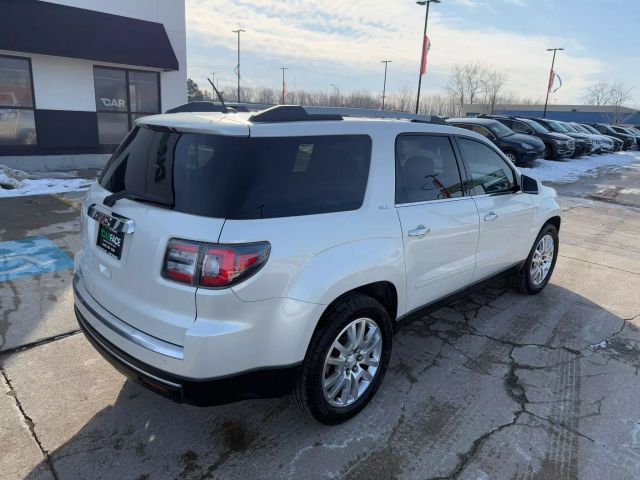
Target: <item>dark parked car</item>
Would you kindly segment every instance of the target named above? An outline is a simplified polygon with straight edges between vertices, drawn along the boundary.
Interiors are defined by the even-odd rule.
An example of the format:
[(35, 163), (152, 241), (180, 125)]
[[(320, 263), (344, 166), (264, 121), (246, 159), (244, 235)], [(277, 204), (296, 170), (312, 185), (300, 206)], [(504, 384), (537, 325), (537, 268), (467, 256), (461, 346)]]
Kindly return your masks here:
[(542, 125), (549, 130), (558, 133), (564, 134), (574, 138), (576, 143), (573, 157), (578, 157), (586, 154), (590, 154), (592, 149), (592, 141), (588, 135), (574, 132), (567, 128), (561, 121), (546, 119), (534, 118), (534, 120)]
[(613, 129), (619, 133), (627, 134), (633, 136), (636, 141), (636, 149), (637, 151), (639, 144), (640, 146), (640, 134), (633, 130), (634, 129), (618, 126), (612, 126)]
[(606, 135), (616, 137), (624, 142), (623, 150), (636, 150), (637, 146), (635, 137), (631, 135), (624, 133), (620, 133), (613, 129), (610, 125), (599, 123), (592, 123), (588, 125), (590, 125), (594, 128), (599, 132)]
[(601, 135), (613, 141), (614, 146), (613, 151), (615, 152), (623, 150), (624, 146), (624, 142), (618, 138), (605, 133), (603, 133), (597, 130), (592, 126), (588, 124), (582, 123), (580, 125), (587, 130), (592, 133)]
[(492, 119), (476, 118), (468, 117), (470, 118), (460, 118), (448, 119), (447, 122), (455, 126), (476, 132), (486, 137), (490, 140), (516, 165), (529, 165), (535, 160), (543, 157), (545, 150), (545, 146), (543, 142), (537, 138), (532, 136), (515, 133), (509, 128), (497, 121)]
[(601, 134), (594, 129), (593, 131), (588, 130), (585, 126), (575, 122), (570, 122), (567, 124), (580, 132), (591, 135), (594, 142), (598, 145), (596, 149), (594, 149), (594, 153), (608, 153), (614, 151), (614, 142), (612, 138), (606, 136)]
[(556, 159), (573, 156), (575, 147), (575, 140), (568, 135), (552, 132), (533, 120), (525, 118), (521, 118), (510, 116), (488, 115), (479, 115), (478, 118), (488, 118), (495, 119), (514, 131), (516, 133), (535, 136), (541, 140), (545, 146), (544, 158), (551, 159)]

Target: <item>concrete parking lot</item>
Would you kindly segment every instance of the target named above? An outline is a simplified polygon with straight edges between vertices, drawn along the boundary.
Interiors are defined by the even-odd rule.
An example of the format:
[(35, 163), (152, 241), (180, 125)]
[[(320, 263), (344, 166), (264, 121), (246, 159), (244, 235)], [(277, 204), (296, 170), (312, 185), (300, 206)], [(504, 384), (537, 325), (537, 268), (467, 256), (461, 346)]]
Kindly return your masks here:
[(78, 248), (80, 194), (0, 199), (0, 271), (3, 266), (3, 250), (36, 238), (49, 250), (41, 265), (52, 270), (34, 275), (17, 272), (0, 278), (0, 475), (4, 479), (86, 479), (324, 478), (595, 479), (637, 479), (640, 475), (640, 206), (640, 163), (622, 168), (608, 168), (591, 177), (559, 187), (564, 212), (559, 262), (549, 287), (537, 297), (519, 295), (500, 282), (409, 325), (396, 336), (391, 366), (376, 399), (359, 416), (340, 426), (326, 427), (301, 414), (289, 398), (242, 402), (220, 407), (198, 408), (172, 403), (126, 380), (94, 351), (79, 331), (72, 311), (71, 270), (63, 264)]

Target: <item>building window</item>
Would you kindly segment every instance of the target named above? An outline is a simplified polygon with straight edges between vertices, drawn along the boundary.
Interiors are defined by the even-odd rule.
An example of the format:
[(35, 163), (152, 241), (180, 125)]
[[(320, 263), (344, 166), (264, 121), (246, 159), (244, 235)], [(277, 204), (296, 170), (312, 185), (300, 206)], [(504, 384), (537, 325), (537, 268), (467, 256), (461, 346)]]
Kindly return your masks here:
[(159, 74), (155, 72), (128, 70), (103, 67), (94, 67), (94, 78), (99, 140), (99, 144), (119, 144), (133, 126), (136, 119), (160, 112), (159, 87)]
[(18, 57), (0, 56), (0, 145), (31, 145), (37, 143), (34, 113), (34, 105), (30, 59)]

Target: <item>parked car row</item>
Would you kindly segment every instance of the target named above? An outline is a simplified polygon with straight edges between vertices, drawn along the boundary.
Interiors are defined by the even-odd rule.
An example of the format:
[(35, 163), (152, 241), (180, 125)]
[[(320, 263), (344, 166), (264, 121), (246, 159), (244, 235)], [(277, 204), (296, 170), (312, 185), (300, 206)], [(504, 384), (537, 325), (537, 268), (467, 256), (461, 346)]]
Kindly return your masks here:
[(624, 150), (636, 150), (640, 144), (640, 130), (636, 129), (597, 123), (564, 122), (556, 120), (497, 115), (478, 115), (477, 117), (455, 118), (446, 120), (451, 124), (483, 135), (496, 145), (514, 163), (521, 166), (530, 166), (533, 161), (540, 158), (555, 160), (586, 155), (606, 153)]

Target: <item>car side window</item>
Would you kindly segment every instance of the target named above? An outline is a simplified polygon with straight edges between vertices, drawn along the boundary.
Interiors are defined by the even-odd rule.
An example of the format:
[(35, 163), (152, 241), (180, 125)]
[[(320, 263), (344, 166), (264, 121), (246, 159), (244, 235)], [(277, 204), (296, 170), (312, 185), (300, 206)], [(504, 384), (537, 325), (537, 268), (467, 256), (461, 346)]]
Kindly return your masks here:
[(460, 137), (458, 137), (458, 144), (462, 157), (466, 164), (471, 185), (474, 195), (491, 194), (513, 192), (515, 185), (515, 177), (514, 173), (505, 160), (498, 155), (494, 150), (478, 141)]
[(482, 126), (476, 125), (474, 125), (472, 130), (477, 133), (487, 138), (492, 138), (493, 136), (490, 131), (486, 128)]
[(448, 136), (407, 135), (403, 135), (398, 138), (396, 146), (396, 204), (420, 202), (459, 197), (463, 196), (462, 181), (451, 142)]
[(517, 133), (530, 134), (532, 133), (531, 128), (521, 122), (514, 121), (512, 124), (512, 130)]

